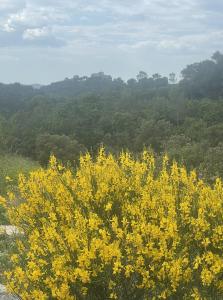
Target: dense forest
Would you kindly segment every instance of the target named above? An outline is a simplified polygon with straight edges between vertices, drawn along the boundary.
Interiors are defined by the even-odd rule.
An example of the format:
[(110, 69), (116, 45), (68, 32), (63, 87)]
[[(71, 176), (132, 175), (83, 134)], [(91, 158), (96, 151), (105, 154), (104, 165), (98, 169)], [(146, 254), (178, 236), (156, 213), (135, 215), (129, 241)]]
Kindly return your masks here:
[(187, 66), (182, 72), (182, 79), (177, 81), (175, 73), (170, 73), (169, 78), (161, 76), (157, 73), (149, 77), (146, 72), (140, 71), (136, 78), (130, 79), (126, 82), (119, 78), (114, 78), (101, 72), (82, 77), (77, 76), (45, 86), (25, 86), (18, 83), (0, 85), (0, 126), (1, 154), (17, 154), (38, 162), (44, 166), (48, 163), (49, 156), (53, 152), (62, 162), (73, 161), (78, 157), (80, 152), (89, 151), (94, 154), (102, 143), (110, 151), (116, 153), (123, 149), (128, 149), (137, 154), (144, 148), (151, 149), (159, 157), (166, 152), (170, 158), (184, 163), (189, 169), (197, 168), (201, 176), (212, 182), (217, 176), (223, 176), (223, 54), (216, 52), (210, 59)]

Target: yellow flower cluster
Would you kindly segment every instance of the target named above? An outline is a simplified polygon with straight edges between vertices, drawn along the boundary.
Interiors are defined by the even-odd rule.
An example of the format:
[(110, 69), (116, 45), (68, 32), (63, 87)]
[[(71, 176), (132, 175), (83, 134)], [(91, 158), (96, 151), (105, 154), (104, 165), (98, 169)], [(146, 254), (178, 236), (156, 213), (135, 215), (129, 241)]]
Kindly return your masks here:
[(75, 171), (57, 164), (55, 157), (51, 158), (50, 167), (46, 170), (41, 169), (30, 174), (29, 178), (20, 175), (19, 187), (21, 203), (13, 206), (14, 198), (10, 193), (11, 202), (7, 204), (10, 221), (23, 232), (17, 242), (17, 249), (12, 255), (12, 267), (6, 274), (9, 290), (16, 293), (24, 300), (37, 299), (154, 299), (223, 299), (223, 187), (219, 178), (213, 187), (209, 186), (197, 177), (195, 172), (188, 173), (185, 168), (174, 163), (169, 165), (167, 157), (164, 157), (162, 166), (157, 167), (153, 156), (145, 151), (139, 159), (134, 159), (130, 153), (121, 153), (117, 159), (111, 155), (107, 155), (102, 148), (95, 160), (88, 154), (80, 158), (80, 165)]

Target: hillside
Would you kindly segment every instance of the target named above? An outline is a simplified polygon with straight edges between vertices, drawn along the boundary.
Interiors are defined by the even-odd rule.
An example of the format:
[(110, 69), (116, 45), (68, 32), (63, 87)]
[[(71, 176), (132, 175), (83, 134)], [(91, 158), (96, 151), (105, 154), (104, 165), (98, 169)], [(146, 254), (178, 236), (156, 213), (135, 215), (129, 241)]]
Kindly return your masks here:
[(150, 77), (141, 70), (135, 79), (130, 79), (126, 82), (119, 78), (115, 79), (101, 72), (83, 77), (78, 76), (35, 89), (31, 86), (25, 86), (18, 84), (0, 85), (0, 136), (2, 153), (15, 153), (38, 161), (43, 165), (47, 164), (50, 154), (53, 153), (64, 162), (72, 161), (78, 157), (80, 152), (88, 151), (95, 153), (101, 144), (114, 153), (126, 148), (137, 154), (145, 147), (150, 148), (159, 156), (167, 152), (171, 159), (176, 159), (180, 162), (184, 162), (189, 169), (198, 168), (200, 176), (212, 181), (217, 176), (223, 176), (223, 164), (222, 160), (223, 148), (223, 55), (217, 51), (211, 59), (188, 66), (182, 72), (183, 79), (177, 84), (174, 74), (170, 74), (169, 83), (167, 78), (156, 74)]

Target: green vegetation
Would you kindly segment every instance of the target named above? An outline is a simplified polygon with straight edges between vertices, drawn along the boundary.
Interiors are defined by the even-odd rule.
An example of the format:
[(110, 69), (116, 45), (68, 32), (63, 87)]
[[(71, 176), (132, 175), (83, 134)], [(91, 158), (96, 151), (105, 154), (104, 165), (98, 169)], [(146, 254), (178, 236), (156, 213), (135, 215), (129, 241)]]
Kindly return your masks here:
[[(169, 79), (158, 74), (149, 77), (146, 72), (140, 71), (136, 77), (124, 82), (121, 78), (114, 79), (102, 72), (83, 77), (75, 76), (71, 79), (66, 79), (41, 88), (36, 90), (31, 87), (18, 84), (0, 85), (0, 195), (6, 196), (7, 185), (11, 185), (12, 189), (17, 192), (16, 186), (19, 172), (26, 174), (40, 166), (46, 167), (51, 154), (55, 154), (60, 162), (71, 167), (73, 163), (78, 161), (79, 155), (88, 151), (94, 156), (101, 144), (114, 155), (127, 148), (137, 158), (143, 149), (152, 150), (156, 158), (158, 169), (162, 166), (162, 157), (166, 152), (171, 160), (177, 160), (180, 165), (184, 165), (188, 170), (197, 169), (197, 187), (201, 187), (201, 182), (220, 182), (217, 177), (223, 178), (223, 62), (223, 55), (217, 51), (211, 59), (188, 66), (182, 72), (183, 79), (176, 84), (176, 74), (170, 73)], [(9, 248), (13, 248), (14, 242), (14, 237), (7, 237), (5, 233), (0, 232), (0, 269), (5, 268), (8, 261), (7, 253)], [(205, 210), (215, 202), (216, 206), (210, 213), (214, 221), (210, 224), (215, 224), (216, 214), (221, 214), (222, 210), (218, 209), (219, 200), (214, 195), (210, 198), (210, 189), (215, 185), (207, 185), (207, 197), (202, 198), (199, 205), (205, 203), (204, 199), (208, 199), (208, 205)], [(8, 223), (4, 210), (0, 205), (0, 225)], [(194, 206), (192, 206), (192, 219), (191, 224), (200, 230), (194, 222)], [(206, 238), (195, 245), (203, 245), (206, 252)], [(193, 252), (194, 233), (191, 233), (190, 239)], [(19, 222), (24, 223), (24, 216), (21, 212)], [(54, 193), (54, 184), (50, 184), (50, 191)], [(159, 184), (158, 193), (162, 190), (164, 184)], [(186, 189), (189, 195), (186, 199), (190, 199), (190, 187)], [(40, 175), (50, 169), (41, 169)], [(59, 205), (65, 205), (59, 196)], [(193, 201), (197, 205), (197, 194)], [(29, 214), (27, 209), (27, 218), (32, 221)], [(65, 195), (63, 190), (57, 195)], [(173, 295), (171, 288), (168, 295)], [(106, 174), (107, 168), (101, 174)], [(99, 180), (98, 186), (104, 180)], [(39, 182), (33, 181), (39, 187)], [(205, 191), (201, 189), (201, 196)], [(21, 198), (15, 196), (16, 201)], [(156, 200), (163, 197), (156, 196)], [(219, 218), (220, 225), (223, 218)], [(219, 262), (217, 256), (216, 267)], [(120, 190), (124, 187), (121, 183)], [(42, 184), (48, 181), (44, 179)], [(176, 212), (180, 211), (176, 206)], [(95, 183), (92, 178), (91, 184)], [(124, 198), (120, 195), (119, 200)]]
[(0, 271), (1, 269), (0, 276), (0, 284), (3, 283), (3, 271), (7, 269), (10, 263), (9, 256), (9, 252), (13, 250), (15, 246), (15, 236), (13, 235), (10, 236), (5, 233), (3, 229), (2, 231), (0, 228)]
[[(36, 169), (39, 167), (38, 163), (31, 160), (32, 159), (22, 157), (15, 154), (2, 154), (0, 157), (0, 193), (2, 196), (6, 196), (7, 190), (10, 186), (12, 190), (15, 190), (15, 186), (17, 185), (18, 181), (18, 174), (21, 173), (27, 174), (31, 171)], [(9, 262), (8, 254), (9, 250), (12, 250), (15, 242), (15, 236), (8, 236), (0, 227), (0, 270), (4, 270), (8, 266)], [(0, 226), (10, 224), (6, 216), (5, 209), (0, 205)], [(2, 281), (2, 277), (4, 273), (0, 272), (0, 284)]]
[[(17, 155), (6, 155), (6, 154), (0, 156), (0, 191), (1, 195), (6, 195), (8, 185), (17, 185), (18, 175), (20, 173), (28, 174), (30, 171), (38, 168), (38, 163), (34, 162), (27, 158), (27, 159)], [(4, 209), (0, 206), (0, 225), (5, 224), (7, 224), (7, 218), (6, 218)]]
[(136, 78), (130, 79), (126, 82), (119, 78), (114, 79), (102, 72), (82, 77), (78, 76), (48, 85), (36, 90), (30, 87), (17, 84), (9, 85), (0, 85), (0, 130), (1, 152), (15, 153), (39, 162), (43, 167), (47, 164), (50, 154), (54, 153), (63, 162), (76, 160), (81, 152), (89, 151), (94, 154), (101, 144), (114, 153), (126, 148), (137, 154), (144, 148), (152, 148), (158, 156), (162, 156), (164, 152), (168, 152), (171, 159), (174, 158), (183, 163), (190, 169), (197, 168), (200, 176), (212, 181), (218, 176), (223, 177), (223, 166), (222, 162), (223, 148), (223, 88), (222, 84), (223, 72), (223, 55), (217, 51), (211, 59), (188, 66), (182, 71), (183, 79), (177, 84), (175, 73), (170, 73), (169, 79), (158, 74), (149, 77), (146, 72), (140, 71)]

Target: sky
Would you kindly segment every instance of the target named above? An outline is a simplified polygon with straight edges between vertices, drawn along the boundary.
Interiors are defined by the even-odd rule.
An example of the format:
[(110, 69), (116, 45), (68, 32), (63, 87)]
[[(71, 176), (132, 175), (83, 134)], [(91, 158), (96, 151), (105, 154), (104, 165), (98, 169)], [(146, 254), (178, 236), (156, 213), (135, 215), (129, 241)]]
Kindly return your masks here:
[(179, 76), (182, 69), (187, 65), (210, 57), (216, 50), (223, 51), (223, 0), (86, 0), (0, 0), (0, 63), (1, 67), (0, 82), (20, 82), (26, 84), (32, 84), (36, 83), (45, 84), (76, 75), (89, 75), (96, 72), (102, 71), (115, 77), (122, 77), (123, 79), (134, 78), (140, 69), (151, 75), (157, 72), (166, 76), (171, 72), (175, 72)]

